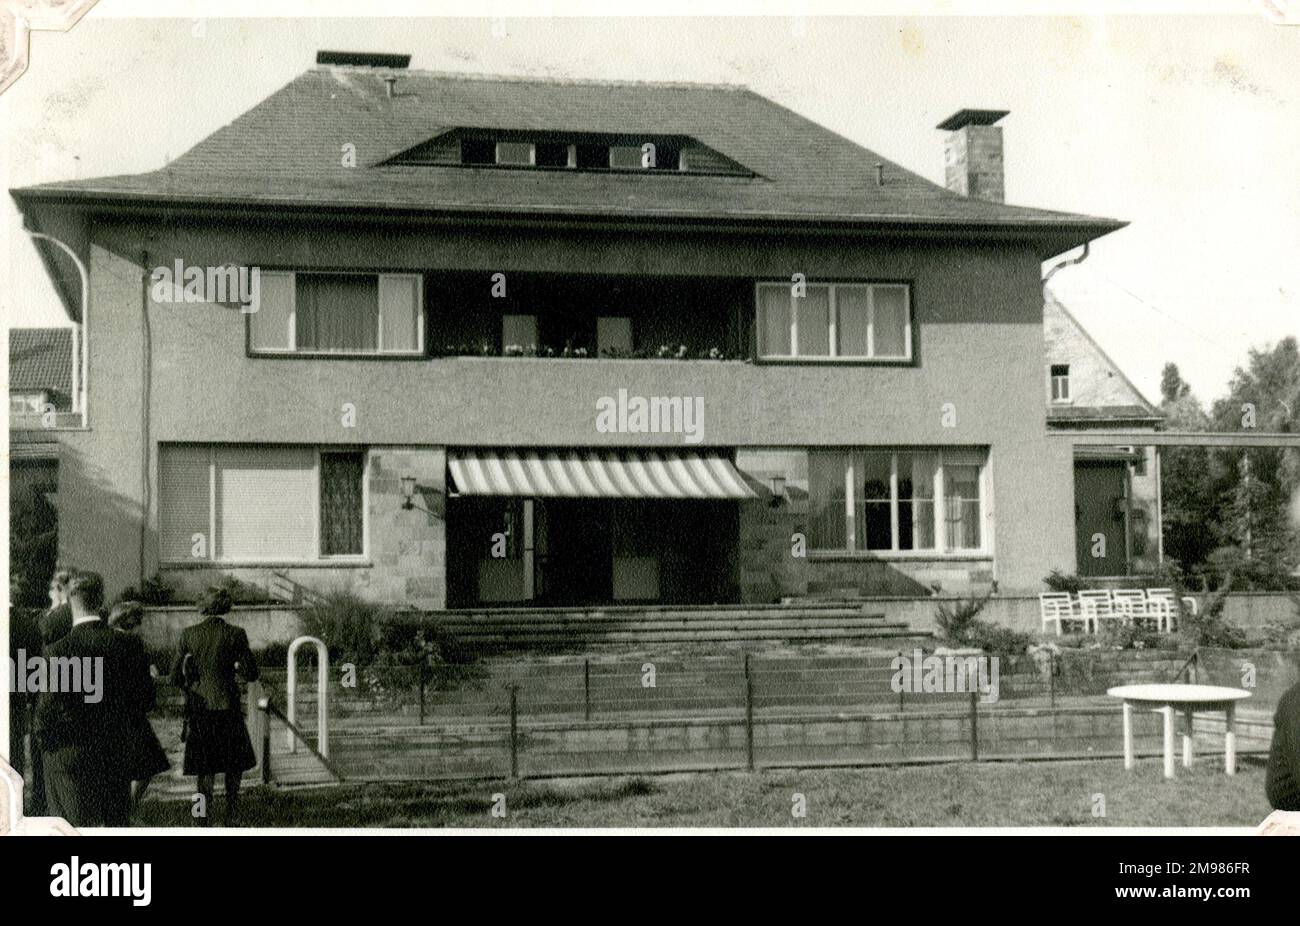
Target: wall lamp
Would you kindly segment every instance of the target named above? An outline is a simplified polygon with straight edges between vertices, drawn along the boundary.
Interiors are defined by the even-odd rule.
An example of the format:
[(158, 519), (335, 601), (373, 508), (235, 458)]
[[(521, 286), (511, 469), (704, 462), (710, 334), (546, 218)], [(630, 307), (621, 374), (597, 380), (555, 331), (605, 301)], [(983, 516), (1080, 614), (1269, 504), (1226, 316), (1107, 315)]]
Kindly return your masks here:
[(400, 478), (402, 497), (403, 495), (402, 510), (411, 510), (415, 508), (415, 504), (413, 499), (416, 480), (414, 476), (405, 475)]

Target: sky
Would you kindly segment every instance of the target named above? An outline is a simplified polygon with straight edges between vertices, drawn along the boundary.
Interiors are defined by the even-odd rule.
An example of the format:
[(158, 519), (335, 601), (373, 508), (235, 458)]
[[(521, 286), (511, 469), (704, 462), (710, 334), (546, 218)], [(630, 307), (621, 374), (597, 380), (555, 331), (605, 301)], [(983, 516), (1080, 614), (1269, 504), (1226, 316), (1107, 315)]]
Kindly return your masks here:
[[(1262, 16), (859, 17), (531, 18), (425, 19), (121, 18), (126, 5), (106, 0), (67, 33), (32, 32), (29, 71), (0, 98), (0, 180), (6, 186), (153, 170), (162, 166), (310, 67), (321, 48), (411, 53), (411, 68), (513, 75), (741, 83), (936, 182), (943, 182), (942, 134), (933, 126), (959, 108), (1003, 109), (1007, 202), (1119, 218), (1132, 224), (1095, 242), (1086, 263), (1057, 273), (1052, 287), (1148, 398), (1158, 401), (1161, 366), (1173, 360), (1202, 401), (1219, 397), (1249, 351), (1300, 331), (1300, 27), (1273, 25)], [(0, 205), (0, 313), (13, 327), (67, 323), (10, 197)]]

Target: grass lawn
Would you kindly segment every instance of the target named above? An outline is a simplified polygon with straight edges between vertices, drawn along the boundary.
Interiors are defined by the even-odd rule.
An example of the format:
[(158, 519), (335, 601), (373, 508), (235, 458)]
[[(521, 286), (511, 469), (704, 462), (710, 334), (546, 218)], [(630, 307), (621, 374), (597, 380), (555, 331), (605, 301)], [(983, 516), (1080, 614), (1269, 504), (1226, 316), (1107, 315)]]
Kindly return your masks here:
[[(449, 827), (880, 826), (1255, 826), (1268, 815), (1262, 763), (1243, 759), (1234, 778), (1223, 775), (1221, 761), (1209, 755), (1190, 771), (1179, 767), (1176, 781), (1163, 781), (1159, 760), (1140, 761), (1134, 772), (1125, 772), (1119, 760), (961, 764), (880, 768), (674, 774), (661, 776), (509, 782), (347, 784), (334, 788), (294, 790), (249, 789), (244, 802), (245, 825), (273, 827)], [(189, 804), (175, 801), (148, 802), (136, 812), (136, 826), (189, 826)], [(807, 816), (798, 820), (791, 814), (796, 792), (806, 798)], [(506, 795), (506, 817), (492, 817), (493, 794)], [(1105, 817), (1093, 816), (1094, 795), (1105, 795)], [(218, 795), (214, 822), (220, 826), (223, 807)]]

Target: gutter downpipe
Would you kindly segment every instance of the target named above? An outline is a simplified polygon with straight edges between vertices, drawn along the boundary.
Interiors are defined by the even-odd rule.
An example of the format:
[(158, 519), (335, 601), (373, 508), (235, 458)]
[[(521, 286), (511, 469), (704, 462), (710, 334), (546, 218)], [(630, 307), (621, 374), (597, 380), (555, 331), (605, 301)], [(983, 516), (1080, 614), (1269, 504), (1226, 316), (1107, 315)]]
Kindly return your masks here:
[(48, 241), (64, 251), (73, 261), (77, 267), (81, 281), (81, 321), (73, 327), (72, 401), (74, 414), (80, 412), (82, 429), (88, 427), (87, 393), (88, 371), (88, 318), (89, 286), (88, 271), (83, 261), (69, 245), (49, 234), (33, 231), (24, 227), (24, 231), (34, 240)]

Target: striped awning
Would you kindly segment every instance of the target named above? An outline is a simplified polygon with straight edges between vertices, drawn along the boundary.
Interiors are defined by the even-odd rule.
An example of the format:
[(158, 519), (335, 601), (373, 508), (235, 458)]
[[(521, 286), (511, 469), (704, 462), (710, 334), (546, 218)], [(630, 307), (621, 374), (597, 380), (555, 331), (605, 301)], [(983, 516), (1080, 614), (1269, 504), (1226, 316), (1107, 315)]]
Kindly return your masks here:
[(591, 450), (555, 451), (464, 450), (448, 453), (448, 466), (457, 491), (462, 495), (534, 497), (743, 499), (758, 497), (727, 457), (720, 452)]

